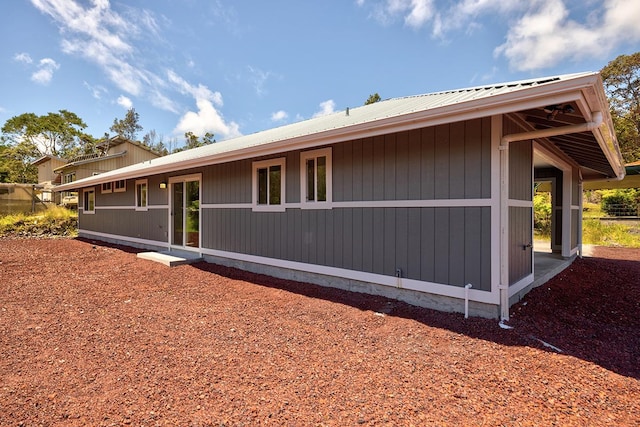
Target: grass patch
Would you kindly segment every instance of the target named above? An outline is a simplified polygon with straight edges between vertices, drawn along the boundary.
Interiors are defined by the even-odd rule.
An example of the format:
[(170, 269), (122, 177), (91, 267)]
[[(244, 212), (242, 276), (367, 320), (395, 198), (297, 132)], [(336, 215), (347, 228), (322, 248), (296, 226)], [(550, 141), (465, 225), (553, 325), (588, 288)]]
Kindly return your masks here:
[(623, 223), (612, 223), (604, 222), (598, 219), (585, 219), (583, 223), (583, 243), (604, 246), (617, 246), (635, 248), (640, 248), (640, 230), (637, 225), (631, 225)]
[(34, 214), (27, 214), (19, 213), (0, 216), (0, 236), (6, 236), (10, 235), (27, 237), (32, 236), (68, 236), (75, 237), (77, 234), (77, 227), (78, 219), (77, 212), (61, 207), (53, 206), (40, 213)]

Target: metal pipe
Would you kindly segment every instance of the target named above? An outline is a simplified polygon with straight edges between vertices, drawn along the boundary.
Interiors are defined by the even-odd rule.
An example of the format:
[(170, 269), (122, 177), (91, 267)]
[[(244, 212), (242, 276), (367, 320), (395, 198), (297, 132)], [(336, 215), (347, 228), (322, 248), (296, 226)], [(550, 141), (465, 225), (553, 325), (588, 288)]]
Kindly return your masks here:
[(472, 284), (469, 284), (465, 285), (465, 319), (466, 319), (470, 316), (468, 316), (469, 296), (469, 290), (472, 286)]

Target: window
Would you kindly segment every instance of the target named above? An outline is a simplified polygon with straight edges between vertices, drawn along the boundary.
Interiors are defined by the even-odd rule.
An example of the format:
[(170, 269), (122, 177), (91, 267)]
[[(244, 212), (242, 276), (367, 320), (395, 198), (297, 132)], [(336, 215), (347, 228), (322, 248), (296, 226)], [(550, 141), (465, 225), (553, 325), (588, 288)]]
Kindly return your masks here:
[(332, 169), (331, 148), (327, 148), (301, 153), (301, 204), (302, 208), (330, 208), (332, 199)]
[(135, 185), (136, 191), (135, 196), (136, 202), (135, 206), (136, 210), (147, 210), (147, 180), (137, 180)]
[(285, 211), (285, 158), (279, 158), (265, 161), (253, 162), (253, 209), (267, 211)]
[(113, 191), (116, 192), (125, 192), (126, 190), (126, 180), (122, 179), (124, 180), (119, 180), (114, 182), (114, 187)]
[(112, 182), (105, 182), (107, 183), (102, 183), (101, 192), (102, 193), (111, 193), (112, 191)]
[(83, 189), (83, 214), (91, 214), (95, 213), (95, 189)]
[(65, 184), (70, 183), (75, 181), (76, 173), (74, 172), (69, 173), (64, 175), (63, 183)]

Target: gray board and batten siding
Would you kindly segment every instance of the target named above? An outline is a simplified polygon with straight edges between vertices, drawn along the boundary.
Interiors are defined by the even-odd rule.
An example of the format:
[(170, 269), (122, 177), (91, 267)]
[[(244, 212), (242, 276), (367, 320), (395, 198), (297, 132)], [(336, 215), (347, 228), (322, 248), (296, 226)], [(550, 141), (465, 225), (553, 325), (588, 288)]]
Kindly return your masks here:
[[(173, 176), (202, 173), (201, 194), (201, 248), (392, 276), (400, 269), (404, 278), (462, 287), (470, 282), (476, 290), (491, 291), (491, 119), (487, 117), (332, 144), (333, 209), (312, 209), (288, 208), (283, 212), (256, 212), (251, 209), (252, 193), (252, 163), (265, 157), (248, 159), (149, 177), (149, 210), (141, 212), (130, 209), (101, 209), (114, 194), (96, 194), (96, 211), (94, 215), (81, 215), (81, 230), (91, 231), (157, 241), (159, 246), (167, 245), (168, 204), (167, 189), (159, 189), (159, 183)], [(286, 157), (286, 203), (300, 203), (300, 151), (290, 151), (270, 158)], [(127, 205), (133, 206), (135, 180), (127, 180)], [(435, 207), (418, 201), (441, 201)], [(401, 201), (398, 205), (375, 203)], [(475, 199), (466, 207), (463, 199)], [(446, 200), (457, 200), (449, 207)], [(153, 209), (154, 204), (167, 206)]]

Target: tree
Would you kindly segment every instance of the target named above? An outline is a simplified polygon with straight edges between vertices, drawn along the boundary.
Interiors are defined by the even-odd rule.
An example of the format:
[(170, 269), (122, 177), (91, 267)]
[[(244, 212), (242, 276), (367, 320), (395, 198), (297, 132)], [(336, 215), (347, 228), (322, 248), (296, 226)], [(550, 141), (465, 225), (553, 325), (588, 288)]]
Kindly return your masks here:
[(91, 150), (91, 144), (87, 145), (86, 141), (92, 141), (92, 137), (82, 132), (86, 125), (77, 115), (66, 110), (59, 110), (59, 113), (51, 113), (41, 116), (31, 113), (25, 113), (8, 119), (1, 129), (2, 133), (0, 140), (0, 173), (3, 181), (24, 183), (37, 181), (37, 168), (32, 165), (33, 161), (45, 155), (51, 155), (69, 159), (73, 157), (86, 148)]
[(157, 132), (153, 129), (143, 136), (143, 144), (150, 148), (159, 154), (163, 156), (169, 154), (169, 151), (163, 141), (162, 135), (158, 137)]
[(135, 141), (138, 132), (144, 128), (139, 124), (139, 115), (132, 106), (127, 112), (124, 119), (119, 120), (115, 117), (113, 124), (110, 128), (111, 131), (130, 140)]
[(601, 70), (601, 74), (610, 105), (612, 118), (620, 147), (625, 162), (632, 162), (640, 159), (640, 52), (629, 55), (621, 55), (610, 62)]
[(375, 103), (381, 101), (381, 99), (380, 95), (376, 92), (376, 93), (370, 95), (366, 101), (365, 101), (364, 105), (367, 105)]
[(207, 145), (211, 144), (216, 142), (214, 138), (214, 134), (207, 132), (202, 139), (202, 140), (196, 135), (192, 132), (185, 132), (185, 146), (180, 148), (175, 149), (174, 152), (178, 152)]
[(76, 114), (65, 110), (61, 110), (57, 113), (49, 113), (40, 117), (32, 113), (25, 113), (7, 120), (1, 130), (3, 134), (2, 139), (14, 147), (25, 144), (29, 147), (22, 147), (23, 153), (31, 153), (35, 158), (46, 154), (63, 157), (68, 157), (70, 153), (79, 143), (80, 138), (86, 136), (83, 131), (87, 126)]

